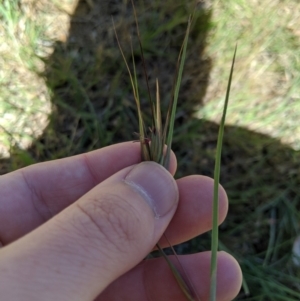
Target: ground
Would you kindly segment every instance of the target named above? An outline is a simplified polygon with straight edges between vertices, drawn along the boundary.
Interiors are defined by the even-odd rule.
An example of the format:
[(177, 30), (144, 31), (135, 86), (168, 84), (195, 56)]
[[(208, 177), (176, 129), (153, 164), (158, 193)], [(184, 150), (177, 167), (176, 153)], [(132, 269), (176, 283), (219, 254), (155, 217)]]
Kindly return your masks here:
[[(225, 133), (222, 159), (221, 182), (230, 197), (229, 216), (220, 228), (220, 247), (239, 259), (244, 275), (244, 285), (237, 300), (299, 300), (299, 269), (292, 262), (292, 244), (299, 234), (300, 134), (299, 118), (300, 110), (298, 90), (300, 78), (299, 52), (300, 4), (296, 1), (263, 0), (259, 1), (228, 0), (211, 2), (199, 1), (197, 8), (197, 18), (194, 23), (188, 47), (188, 55), (180, 94), (173, 148), (178, 157), (178, 170), (176, 177), (197, 173), (213, 176), (214, 161), (218, 128), (233, 51), (237, 42), (238, 50)], [(0, 103), (0, 138), (3, 157), (0, 168), (2, 174), (29, 164), (73, 155), (118, 142), (135, 139), (134, 132), (138, 130), (135, 106), (125, 67), (117, 46), (111, 19), (112, 15), (126, 56), (130, 63), (130, 42), (132, 37), (135, 60), (139, 77), (144, 111), (149, 112), (143, 75), (130, 2), (125, 0), (105, 1), (85, 1), (65, 0), (61, 1), (5, 0), (0, 4), (1, 48), (1, 64), (5, 67), (1, 70)], [(171, 93), (177, 57), (185, 31), (187, 17), (193, 1), (136, 1), (144, 50), (152, 89), (156, 78), (159, 78), (164, 113)], [(210, 235), (206, 234), (180, 247), (179, 251), (192, 252), (210, 249)]]

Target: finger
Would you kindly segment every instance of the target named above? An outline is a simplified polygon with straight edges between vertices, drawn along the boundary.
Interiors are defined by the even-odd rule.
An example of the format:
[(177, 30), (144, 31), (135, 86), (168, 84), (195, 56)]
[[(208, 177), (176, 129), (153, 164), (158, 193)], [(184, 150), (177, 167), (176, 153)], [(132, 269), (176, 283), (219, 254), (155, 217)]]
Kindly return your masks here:
[[(178, 301), (185, 301), (186, 299), (173, 276), (168, 266), (163, 258), (158, 258), (145, 261), (110, 285), (95, 301), (115, 301), (119, 300), (126, 301), (144, 301), (148, 300), (163, 301), (167, 300)], [(179, 260), (188, 275), (186, 282), (190, 286), (196, 300), (206, 301), (209, 300), (210, 279), (210, 251), (191, 255), (179, 256)], [(219, 252), (217, 264), (217, 301), (229, 301), (234, 299), (240, 290), (242, 279), (241, 269), (235, 259), (225, 252)], [(178, 266), (176, 259), (172, 256), (174, 264)], [(186, 275), (183, 271), (181, 275)]]
[(175, 212), (178, 201), (178, 191), (176, 183), (171, 174), (158, 164), (151, 162), (145, 162), (126, 168), (99, 184), (77, 201), (40, 227), (22, 238), (0, 250), (0, 290), (4, 300), (44, 300), (78, 300), (82, 301), (93, 300), (112, 282), (139, 263), (150, 251), (163, 233)]
[[(164, 235), (159, 243), (163, 246), (175, 245), (193, 238), (198, 235), (211, 230), (212, 226), (213, 198), (213, 192), (214, 180), (206, 176), (195, 175), (186, 177), (176, 180), (179, 190), (179, 202), (177, 210)], [(219, 185), (219, 225), (223, 222), (227, 214), (228, 208), (228, 201), (226, 193), (223, 187)]]
[[(139, 163), (141, 160), (140, 147), (139, 143), (127, 142), (106, 147), (92, 152), (68, 158), (37, 164), (8, 174), (1, 177), (0, 182), (0, 189), (1, 193), (0, 202), (0, 239), (4, 245), (7, 244), (31, 231), (64, 209), (90, 190), (96, 185), (100, 183), (123, 168)], [(170, 168), (170, 172), (174, 174), (176, 167), (176, 158), (172, 152)]]

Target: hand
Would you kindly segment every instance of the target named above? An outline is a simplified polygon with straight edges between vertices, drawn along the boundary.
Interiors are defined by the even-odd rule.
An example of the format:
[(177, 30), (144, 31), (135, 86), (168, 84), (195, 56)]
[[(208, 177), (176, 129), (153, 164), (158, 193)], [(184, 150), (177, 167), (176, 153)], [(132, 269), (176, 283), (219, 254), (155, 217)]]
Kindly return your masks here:
[[(164, 232), (173, 245), (191, 238), (211, 228), (212, 194), (213, 181), (209, 178), (201, 176), (190, 176), (175, 181), (169, 172), (154, 162), (140, 163), (140, 147), (138, 143), (129, 142), (111, 146), (85, 154), (35, 165), (4, 175), (0, 179), (0, 239), (3, 245), (0, 251), (0, 284), (1, 300), (10, 301), (43, 300), (102, 301), (125, 300), (131, 301), (156, 300), (186, 300), (163, 258), (142, 260), (152, 249)], [(239, 291), (241, 283), (241, 271), (236, 261), (228, 254), (220, 252), (218, 256), (218, 300), (232, 300)], [(202, 301), (208, 299), (209, 285), (210, 251), (192, 255), (180, 256), (180, 260)], [(227, 211), (227, 199), (225, 191), (220, 187), (220, 222), (224, 221)], [(174, 154), (171, 160), (170, 172), (174, 174), (176, 167), (176, 160)], [(166, 242), (162, 239), (159, 244), (166, 246)]]

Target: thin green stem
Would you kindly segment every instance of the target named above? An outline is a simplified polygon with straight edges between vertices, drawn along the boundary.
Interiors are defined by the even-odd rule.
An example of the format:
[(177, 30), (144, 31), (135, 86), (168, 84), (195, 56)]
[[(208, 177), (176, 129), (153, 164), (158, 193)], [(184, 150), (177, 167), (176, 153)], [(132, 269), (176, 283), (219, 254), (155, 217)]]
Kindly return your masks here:
[(216, 301), (217, 275), (217, 263), (218, 241), (218, 230), (219, 208), (219, 184), (221, 164), (221, 157), (222, 147), (224, 132), (225, 122), (228, 104), (231, 85), (237, 46), (236, 46), (232, 62), (228, 83), (221, 121), (219, 129), (217, 144), (217, 148), (215, 164), (214, 177), (214, 186), (213, 209), (213, 217), (212, 240), (211, 248), (212, 252), (211, 257), (210, 294), (210, 301)]
[(186, 53), (189, 35), (191, 23), (191, 17), (190, 15), (187, 28), (182, 48), (178, 59), (179, 65), (178, 73), (176, 79), (175, 87), (174, 92), (174, 97), (170, 104), (170, 107), (169, 107), (167, 119), (165, 127), (166, 138), (167, 150), (165, 158), (163, 165), (168, 169), (168, 164), (169, 166), (171, 148), (173, 135), (174, 126), (178, 99), (180, 86), (181, 84), (184, 65), (186, 57)]
[(171, 270), (173, 275), (181, 289), (188, 301), (195, 301), (195, 300), (192, 296), (191, 292), (185, 281), (177, 269), (165, 253), (158, 243), (156, 245), (160, 253), (164, 259), (165, 259)]

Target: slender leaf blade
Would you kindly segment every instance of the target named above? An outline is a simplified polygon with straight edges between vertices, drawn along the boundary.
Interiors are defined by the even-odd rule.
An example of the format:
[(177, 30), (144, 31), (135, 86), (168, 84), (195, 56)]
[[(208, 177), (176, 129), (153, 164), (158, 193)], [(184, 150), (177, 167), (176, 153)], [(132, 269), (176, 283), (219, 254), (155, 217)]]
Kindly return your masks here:
[(211, 257), (210, 285), (210, 301), (216, 301), (217, 275), (217, 263), (218, 241), (218, 234), (219, 200), (219, 184), (221, 164), (221, 157), (222, 147), (224, 132), (225, 122), (229, 98), (232, 79), (237, 47), (236, 45), (235, 49), (232, 62), (229, 78), (227, 88), (223, 110), (218, 136), (214, 175), (214, 186), (213, 209), (213, 218), (212, 239), (212, 243), (211, 248), (212, 252)]
[(171, 149), (173, 134), (175, 119), (178, 99), (180, 86), (181, 84), (184, 65), (186, 57), (186, 53), (191, 24), (191, 17), (190, 15), (188, 22), (188, 24), (183, 44), (183, 46), (178, 59), (179, 61), (179, 66), (174, 92), (174, 97), (169, 108), (165, 128), (167, 134), (166, 135), (166, 139), (167, 149), (163, 165), (168, 169), (169, 165)]

